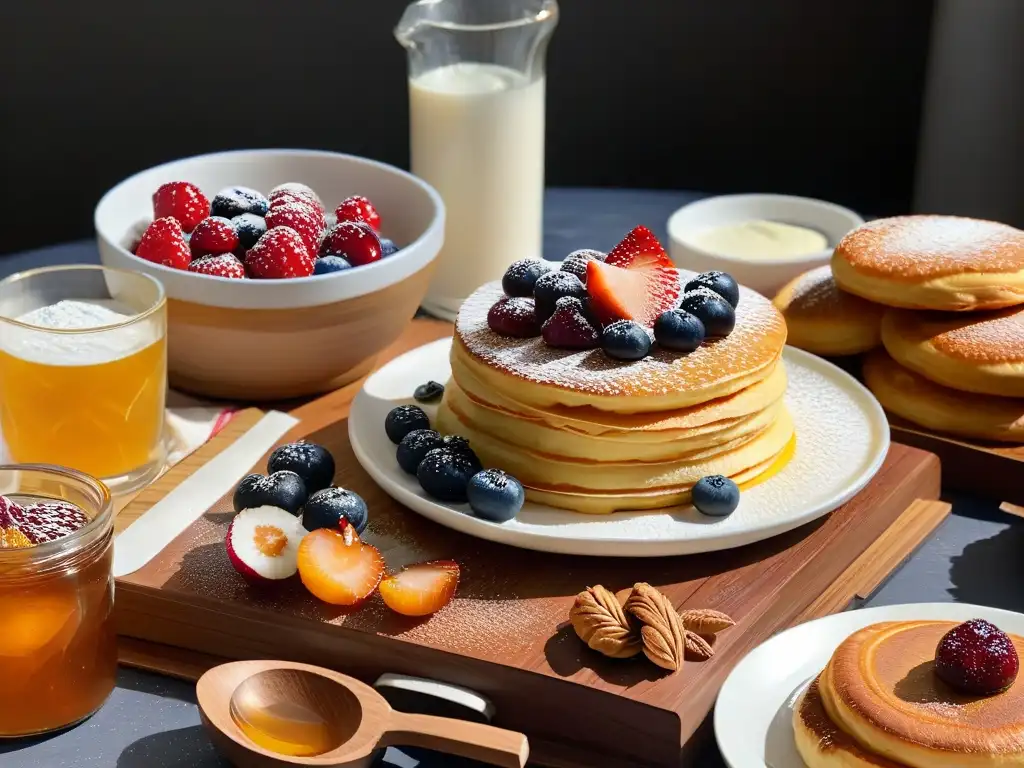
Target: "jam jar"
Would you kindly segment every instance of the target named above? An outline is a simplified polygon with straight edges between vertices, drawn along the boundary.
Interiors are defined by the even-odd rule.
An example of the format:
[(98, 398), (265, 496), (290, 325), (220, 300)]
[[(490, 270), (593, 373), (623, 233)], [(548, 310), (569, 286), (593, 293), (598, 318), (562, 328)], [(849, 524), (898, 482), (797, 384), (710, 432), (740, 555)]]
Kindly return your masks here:
[(0, 465), (0, 690), (0, 738), (40, 734), (73, 725), (97, 711), (114, 688), (117, 663), (116, 637), (113, 616), (113, 517), (110, 493), (103, 483), (77, 471), (54, 465)]

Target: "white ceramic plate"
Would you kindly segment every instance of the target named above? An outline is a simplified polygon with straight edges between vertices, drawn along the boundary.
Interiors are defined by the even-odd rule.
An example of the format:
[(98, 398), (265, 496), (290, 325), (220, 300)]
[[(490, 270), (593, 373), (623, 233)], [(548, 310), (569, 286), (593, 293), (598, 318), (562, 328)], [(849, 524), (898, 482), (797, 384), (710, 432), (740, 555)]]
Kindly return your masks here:
[[(427, 497), (414, 477), (402, 472), (395, 457), (395, 449), (382, 428), (389, 409), (411, 401), (414, 387), (429, 380), (448, 381), (450, 338), (423, 346), (390, 362), (368, 379), (352, 406), (348, 432), (356, 457), (371, 477), (394, 499), (435, 522), (476, 537), (528, 549), (568, 554), (607, 556), (670, 556), (732, 548), (774, 536), (816, 519), (842, 505), (866, 485), (884, 461), (889, 445), (889, 429), (884, 413), (872, 395), (852, 377), (826, 361), (788, 346), (783, 354), (789, 379), (786, 400), (795, 422), (797, 437), (795, 456), (777, 476), (744, 492), (736, 512), (725, 518), (708, 518), (690, 507), (644, 512), (589, 515), (528, 503), (514, 520), (501, 524), (473, 517), (467, 505), (442, 504)], [(425, 408), (432, 419), (434, 408)]]
[(1024, 615), (1002, 610), (966, 604), (932, 603), (888, 606), (852, 611), (805, 623), (772, 637), (747, 655), (733, 670), (720, 691), (714, 714), (716, 739), (727, 764), (732, 768), (807, 768), (796, 750), (792, 727), (793, 705), (805, 688), (822, 670), (838, 645), (857, 630), (878, 622), (910, 620), (942, 620), (960, 622), (975, 618), (986, 619), (1008, 633), (1024, 634)]

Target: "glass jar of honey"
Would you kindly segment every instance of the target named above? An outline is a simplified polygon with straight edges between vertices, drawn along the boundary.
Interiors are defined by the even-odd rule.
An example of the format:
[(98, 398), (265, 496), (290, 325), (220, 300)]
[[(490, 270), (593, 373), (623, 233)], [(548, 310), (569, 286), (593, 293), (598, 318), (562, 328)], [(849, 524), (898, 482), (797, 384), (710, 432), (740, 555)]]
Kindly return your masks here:
[(72, 725), (98, 710), (115, 685), (117, 657), (113, 610), (113, 516), (109, 490), (100, 482), (77, 471), (49, 465), (0, 465), (0, 696), (0, 738), (39, 734)]

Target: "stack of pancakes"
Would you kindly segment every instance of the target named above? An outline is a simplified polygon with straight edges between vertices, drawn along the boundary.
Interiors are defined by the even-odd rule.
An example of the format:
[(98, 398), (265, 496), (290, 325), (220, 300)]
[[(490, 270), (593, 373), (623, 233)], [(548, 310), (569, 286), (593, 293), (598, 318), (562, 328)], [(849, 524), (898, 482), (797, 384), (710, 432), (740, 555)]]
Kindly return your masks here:
[(906, 216), (873, 221), (849, 233), (836, 247), (831, 265), (804, 274), (783, 288), (773, 301), (788, 320), (790, 343), (826, 357), (868, 353), (863, 364), (864, 381), (888, 411), (920, 426), (960, 436), (1024, 444), (1024, 231), (994, 222), (951, 216)]
[(551, 348), (541, 338), (519, 339), (500, 335), (488, 328), (487, 311), (503, 294), (499, 283), (484, 285), (462, 305), (456, 325), (451, 356), (452, 374), (436, 419), (439, 431), (465, 436), (486, 465), (501, 467), (521, 480), (531, 501), (590, 514), (661, 508), (688, 503), (693, 485), (704, 475), (724, 474), (739, 483), (752, 482), (791, 455), (794, 427), (783, 401), (787, 378), (780, 358), (786, 339), (786, 323), (768, 300), (742, 287), (733, 332), (725, 338), (708, 341), (689, 355), (655, 349), (643, 361), (625, 362), (611, 359), (600, 350), (573, 351)]
[[(1024, 685), (1018, 683), (994, 697), (975, 697), (957, 693), (943, 683), (934, 672), (934, 654), (941, 637), (955, 625), (949, 622), (917, 621), (880, 623), (857, 632), (840, 645), (823, 671), (798, 701), (794, 713), (794, 729), (797, 748), (809, 768), (962, 768), (1024, 765)], [(1024, 639), (1010, 636), (1019, 653), (1024, 653)]]

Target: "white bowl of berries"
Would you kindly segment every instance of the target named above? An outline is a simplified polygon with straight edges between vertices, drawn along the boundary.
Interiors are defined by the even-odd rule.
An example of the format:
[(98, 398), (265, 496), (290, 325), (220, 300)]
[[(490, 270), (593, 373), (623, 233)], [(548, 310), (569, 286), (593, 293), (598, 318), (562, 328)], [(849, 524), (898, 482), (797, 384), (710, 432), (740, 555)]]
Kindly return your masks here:
[(378, 353), (397, 338), (423, 299), (444, 235), (444, 204), (435, 190), (417, 177), (386, 164), (342, 154), (308, 150), (244, 150), (193, 157), (154, 167), (128, 178), (107, 192), (96, 207), (94, 218), (102, 263), (147, 273), (163, 282), (168, 301), (168, 366), (171, 386), (201, 395), (244, 400), (267, 400), (308, 395), (336, 388), (367, 373)]

